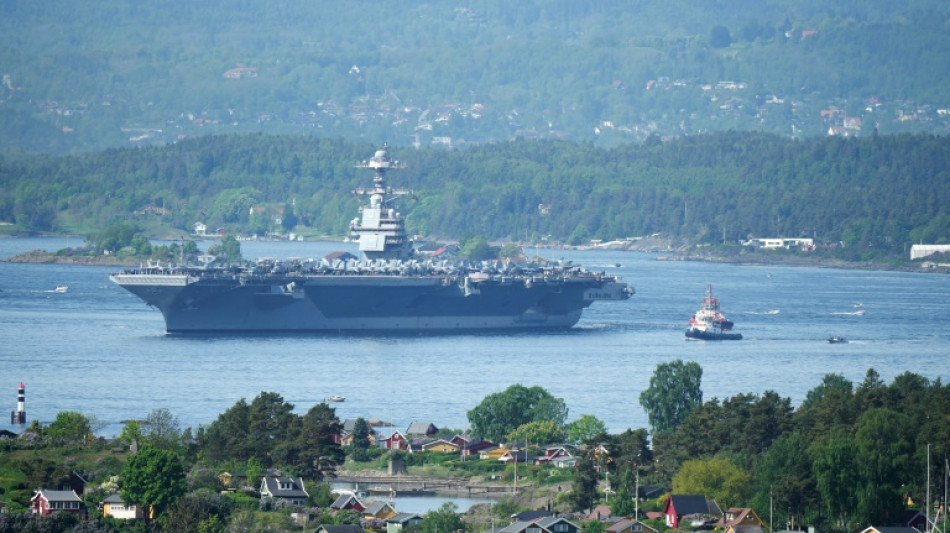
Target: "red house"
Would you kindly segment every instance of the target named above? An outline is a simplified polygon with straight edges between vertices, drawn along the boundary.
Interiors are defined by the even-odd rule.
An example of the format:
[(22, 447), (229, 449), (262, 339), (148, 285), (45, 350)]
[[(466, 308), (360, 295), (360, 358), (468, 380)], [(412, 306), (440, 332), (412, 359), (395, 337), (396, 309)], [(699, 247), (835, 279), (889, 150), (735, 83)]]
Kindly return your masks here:
[(349, 510), (359, 513), (363, 513), (367, 507), (353, 494), (343, 493), (331, 505), (332, 511)]
[(466, 456), (478, 456), (483, 451), (497, 447), (496, 443), (480, 439), (473, 439), (462, 445), (461, 451), (461, 455)]
[(65, 511), (80, 514), (84, 511), (83, 502), (74, 490), (65, 491), (44, 489), (36, 490), (36, 492), (30, 501), (31, 510), (33, 514), (42, 515), (47, 515), (57, 511)]
[(671, 494), (667, 500), (663, 513), (665, 517), (666, 525), (677, 530), (681, 521), (684, 517), (688, 517), (693, 522), (700, 522), (704, 523), (717, 520), (723, 515), (715, 501), (707, 499), (705, 495), (679, 495)]
[(569, 449), (563, 446), (554, 446), (552, 447), (548, 447), (543, 450), (543, 455), (537, 458), (535, 462), (537, 464), (542, 464), (551, 463), (558, 459), (562, 458), (573, 457), (573, 455)]
[(404, 450), (408, 449), (408, 443), (406, 437), (398, 431), (394, 431), (389, 437), (377, 439), (377, 442), (383, 447), (391, 450), (395, 449), (400, 450)]

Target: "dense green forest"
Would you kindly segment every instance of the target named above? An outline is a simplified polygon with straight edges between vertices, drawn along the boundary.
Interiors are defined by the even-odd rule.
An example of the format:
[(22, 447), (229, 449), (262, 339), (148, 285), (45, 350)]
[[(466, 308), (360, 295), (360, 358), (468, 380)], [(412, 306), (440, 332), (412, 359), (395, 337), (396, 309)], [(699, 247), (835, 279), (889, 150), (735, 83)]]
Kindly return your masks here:
[(162, 0), (132, 5), (121, 0), (87, 3), (70, 0), (0, 2), (0, 145), (33, 151), (70, 152), (175, 141), (183, 136), (256, 132), (275, 134), (313, 132), (376, 143), (483, 143), (520, 137), (559, 138), (611, 146), (656, 134), (664, 137), (732, 129), (766, 131), (795, 138), (829, 133), (867, 136), (873, 133), (945, 133), (950, 131), (950, 33), (950, 4), (939, 0), (808, 0), (623, 1), (590, 3), (561, 0), (430, 2), (360, 0), (344, 4), (230, 0), (209, 3)]
[[(547, 239), (574, 244), (658, 234), (677, 242), (696, 244), (734, 243), (754, 237), (811, 237), (854, 259), (903, 254), (908, 243), (946, 243), (950, 237), (950, 138), (925, 135), (907, 135), (793, 140), (776, 135), (746, 132), (726, 132), (603, 148), (570, 142), (521, 140), (460, 149), (391, 149), (391, 156), (406, 163), (407, 169), (391, 173), (390, 185), (414, 188), (419, 200), (402, 203), (410, 233), (438, 239), (459, 239), (475, 235), (500, 240)], [(250, 134), (187, 139), (171, 145), (60, 156), (5, 152), (0, 155), (0, 220), (8, 232), (65, 232), (88, 235), (120, 222), (137, 226), (155, 236), (188, 236), (197, 221), (236, 234), (296, 231), (300, 234), (343, 237), (350, 220), (357, 216), (358, 202), (350, 191), (369, 184), (371, 174), (354, 166), (374, 153), (375, 146), (311, 137)]]
[[(694, 362), (675, 361), (658, 365), (640, 403), (649, 392), (653, 400), (644, 405), (653, 427), (609, 433), (594, 415), (569, 416), (568, 405), (541, 388), (516, 385), (488, 396), (468, 414), (475, 436), (499, 430), (500, 442), (526, 442), (532, 455), (543, 445), (567, 443), (580, 459), (575, 469), (562, 469), (550, 464), (521, 464), (518, 468), (520, 494), (543, 494), (558, 512), (583, 511), (605, 501), (616, 516), (633, 516), (637, 484), (660, 487), (665, 494), (704, 494), (724, 508), (750, 507), (775, 528), (813, 526), (823, 531), (845, 532), (900, 523), (904, 509), (925, 510), (928, 478), (934, 495), (941, 493), (950, 442), (950, 386), (905, 371), (887, 385), (873, 369), (856, 385), (838, 374), (827, 374), (796, 408), (776, 391), (702, 400), (701, 367)], [(0, 440), (0, 486), (12, 512), (0, 515), (0, 531), (242, 531), (257, 532), (297, 530), (287, 510), (260, 499), (256, 475), (273, 468), (305, 478), (311, 497), (302, 511), (311, 517), (311, 523), (359, 523), (354, 513), (330, 513), (332, 497), (325, 482), (336, 467), (384, 470), (392, 457), (404, 461), (412, 475), (465, 478), (494, 476), (498, 483), (514, 484), (514, 464), (432, 451), (391, 451), (371, 444), (367, 419), (355, 419), (352, 444), (343, 447), (333, 439), (342, 429), (333, 407), (318, 403), (302, 415), (278, 393), (264, 392), (249, 401), (241, 399), (206, 426), (182, 429), (173, 412), (155, 408), (143, 420), (127, 422), (119, 438), (109, 441), (93, 436), (94, 417), (63, 411), (47, 426), (34, 422), (25, 433), (31, 438)], [(93, 510), (90, 521), (75, 527), (65, 519), (32, 522), (22, 514), (33, 487), (49, 487), (66, 480), (75, 471), (89, 481), (84, 499), (91, 509), (110, 493), (120, 491), (126, 501), (156, 505), (157, 520), (151, 524), (100, 519)], [(465, 526), (417, 529), (421, 532), (485, 531), (493, 522), (483, 514), (480, 521), (469, 515)], [(503, 499), (493, 508), (500, 525), (532, 499)], [(639, 504), (640, 513), (662, 509), (665, 496)], [(670, 405), (682, 406), (669, 425), (657, 424)], [(221, 472), (246, 473), (247, 479), (233, 475), (229, 491), (222, 491)], [(584, 532), (602, 532), (604, 524), (596, 520), (584, 523)], [(692, 376), (683, 387), (668, 387), (687, 373)], [(463, 430), (443, 428), (438, 435), (449, 438)], [(516, 409), (526, 399), (534, 399), (533, 410)], [(481, 423), (487, 411), (495, 412), (489, 427)], [(134, 456), (125, 451), (134, 440), (140, 448)], [(383, 524), (362, 522), (368, 529), (383, 530)], [(651, 525), (667, 532), (663, 521), (650, 521)]]

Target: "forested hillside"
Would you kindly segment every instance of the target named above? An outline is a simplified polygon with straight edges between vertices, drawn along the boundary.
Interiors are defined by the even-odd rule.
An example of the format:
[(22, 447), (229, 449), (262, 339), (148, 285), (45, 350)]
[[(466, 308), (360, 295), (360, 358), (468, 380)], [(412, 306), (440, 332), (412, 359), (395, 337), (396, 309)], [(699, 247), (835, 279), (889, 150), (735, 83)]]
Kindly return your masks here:
[(46, 2), (0, 2), (0, 145), (33, 151), (66, 152), (172, 142), (183, 136), (237, 133), (310, 133), (398, 145), (484, 143), (521, 137), (567, 139), (608, 147), (657, 135), (665, 137), (725, 130), (767, 131), (790, 137), (910, 132), (950, 132), (950, 4), (939, 0), (895, 2), (888, 0), (762, 0), (576, 2), (563, 0), (436, 2), (270, 2), (262, 0), (183, 1), (161, 0), (146, 2), (53, 0)]
[[(390, 185), (414, 188), (419, 200), (402, 202), (410, 232), (436, 238), (459, 238), (478, 235), (493, 239), (532, 240), (542, 237), (574, 244), (655, 234), (691, 243), (735, 242), (753, 237), (814, 237), (818, 243), (842, 244), (856, 256), (902, 253), (909, 242), (947, 242), (950, 226), (950, 138), (912, 135), (794, 140), (772, 134), (731, 132), (624, 145), (609, 149), (561, 141), (519, 141), (473, 147), (463, 150), (392, 148), (390, 154), (408, 167), (390, 174)], [(344, 237), (348, 222), (357, 216), (358, 203), (351, 190), (369, 184), (372, 173), (354, 167), (378, 147), (313, 137), (249, 135), (192, 138), (168, 146), (116, 150), (68, 156), (35, 155), (9, 152), (0, 155), (0, 220), (18, 232), (69, 232), (87, 234), (117, 222), (131, 222), (156, 234), (190, 234), (196, 221), (234, 233), (288, 232)]]

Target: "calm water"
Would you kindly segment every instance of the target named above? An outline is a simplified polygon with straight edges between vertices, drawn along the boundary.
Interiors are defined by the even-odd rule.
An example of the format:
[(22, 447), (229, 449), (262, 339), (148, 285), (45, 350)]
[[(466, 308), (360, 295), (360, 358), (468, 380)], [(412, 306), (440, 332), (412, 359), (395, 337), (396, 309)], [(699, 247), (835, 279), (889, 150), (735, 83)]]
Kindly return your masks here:
[[(142, 418), (153, 408), (168, 407), (187, 428), (208, 424), (242, 397), (249, 401), (263, 391), (278, 392), (302, 413), (329, 395), (345, 395), (346, 402), (334, 405), (340, 418), (380, 418), (404, 427), (413, 421), (430, 421), (441, 427), (467, 428), (466, 412), (488, 395), (516, 383), (541, 386), (567, 402), (571, 419), (590, 413), (604, 421), (612, 432), (648, 426), (637, 399), (658, 363), (679, 359), (697, 361), (704, 368), (703, 388), (706, 399), (772, 389), (798, 404), (826, 373), (838, 373), (858, 382), (873, 366), (886, 381), (907, 370), (945, 381), (950, 377), (950, 277), (942, 275), (656, 261), (656, 256), (626, 252), (541, 251), (543, 256), (565, 257), (621, 276), (636, 287), (637, 294), (627, 302), (596, 302), (575, 329), (564, 333), (404, 337), (294, 336), (247, 337), (225, 336), (192, 338), (165, 336), (161, 314), (107, 280), (114, 268), (0, 263), (0, 427), (8, 427), (9, 411), (15, 408), (17, 382), (26, 383), (28, 417), (48, 424), (60, 410), (76, 410), (104, 422), (103, 435), (117, 435), (124, 419)], [(686, 323), (701, 301), (706, 283), (713, 283), (724, 310), (746, 338), (738, 342), (689, 342), (682, 335)], [(320, 257), (333, 250), (354, 248), (342, 243), (242, 243), (245, 257)], [(78, 243), (77, 239), (0, 239), (0, 260), (32, 248), (53, 250)], [(826, 338), (840, 334), (851, 343), (831, 345)], [(51, 293), (56, 284), (69, 285), (68, 294)]]

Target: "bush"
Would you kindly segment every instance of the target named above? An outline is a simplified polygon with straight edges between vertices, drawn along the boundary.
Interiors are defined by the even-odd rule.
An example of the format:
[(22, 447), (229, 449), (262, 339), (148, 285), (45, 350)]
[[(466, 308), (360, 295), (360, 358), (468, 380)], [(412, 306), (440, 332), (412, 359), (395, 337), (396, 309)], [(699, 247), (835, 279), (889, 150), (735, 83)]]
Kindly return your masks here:
[(225, 495), (232, 503), (235, 509), (256, 510), (258, 509), (260, 500), (255, 496), (240, 492), (230, 492)]

